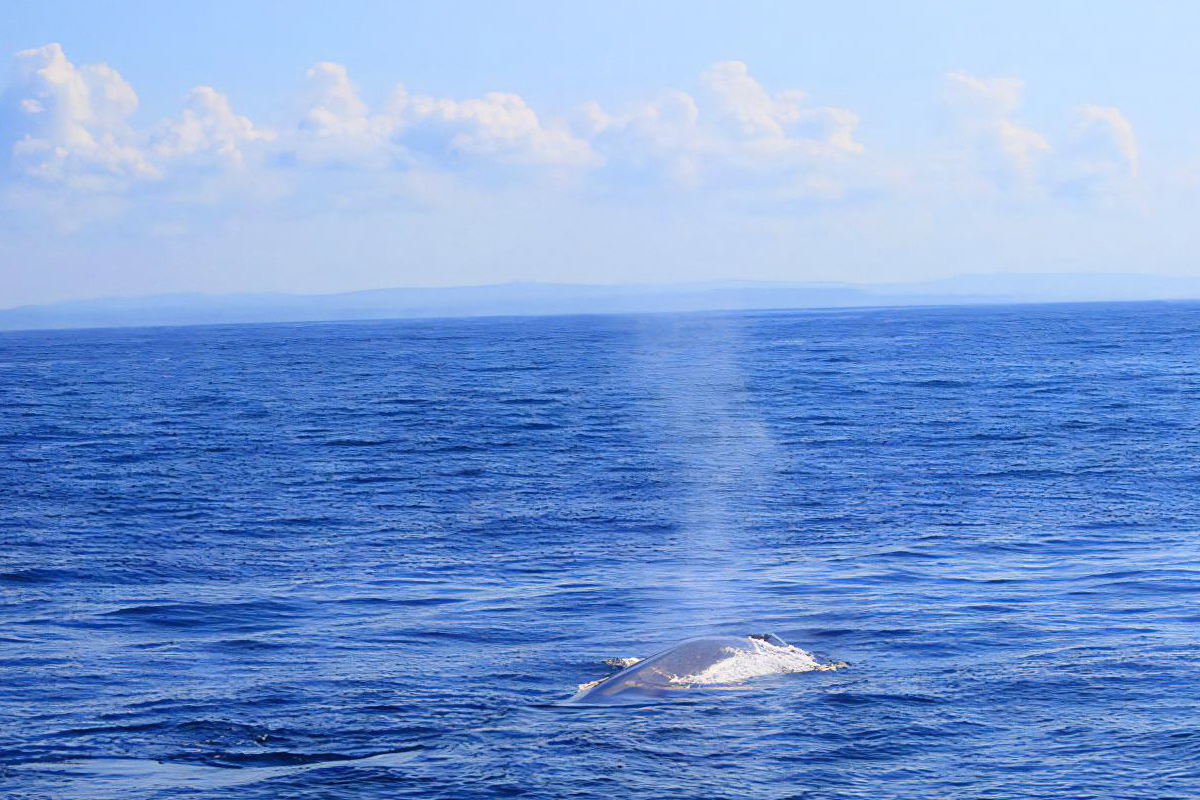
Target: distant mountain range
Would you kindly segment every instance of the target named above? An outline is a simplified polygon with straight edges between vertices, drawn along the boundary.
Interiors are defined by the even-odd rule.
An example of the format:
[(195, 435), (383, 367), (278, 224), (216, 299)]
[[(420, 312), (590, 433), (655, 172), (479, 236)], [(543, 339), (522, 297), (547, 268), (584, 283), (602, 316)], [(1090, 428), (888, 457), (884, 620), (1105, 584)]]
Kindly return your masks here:
[(1200, 299), (1200, 278), (1115, 274), (1009, 274), (1005, 275), (969, 275), (917, 283), (874, 285), (729, 281), (664, 285), (594, 285), (523, 283), (437, 288), (395, 288), (320, 295), (276, 294), (180, 294), (61, 302), (0, 309), (0, 330), (60, 328), (354, 320), (397, 318), (618, 313), (725, 310), (827, 308), (1055, 302)]

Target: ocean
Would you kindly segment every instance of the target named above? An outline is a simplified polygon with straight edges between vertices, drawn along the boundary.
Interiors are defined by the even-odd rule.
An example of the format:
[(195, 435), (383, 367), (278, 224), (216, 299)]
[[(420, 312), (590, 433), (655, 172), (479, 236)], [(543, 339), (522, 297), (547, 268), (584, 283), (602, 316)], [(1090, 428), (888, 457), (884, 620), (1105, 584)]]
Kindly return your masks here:
[[(1133, 303), (284, 324), (0, 333), (0, 796), (17, 800), (417, 798), (1197, 798), (1200, 781), (1200, 303)], [(609, 675), (608, 658), (646, 656), (686, 637), (771, 632), (840, 669), (757, 676), (731, 686), (694, 687), (664, 701), (605, 707), (565, 704), (579, 685)]]

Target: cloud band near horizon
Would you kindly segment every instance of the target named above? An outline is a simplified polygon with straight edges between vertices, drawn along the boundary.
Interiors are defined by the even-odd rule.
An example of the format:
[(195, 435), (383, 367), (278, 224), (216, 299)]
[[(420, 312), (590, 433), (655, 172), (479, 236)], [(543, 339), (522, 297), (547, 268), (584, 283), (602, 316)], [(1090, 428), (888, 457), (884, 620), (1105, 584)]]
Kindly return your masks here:
[(111, 65), (72, 63), (57, 43), (16, 53), (12, 76), (0, 100), (0, 181), (24, 203), (33, 192), (49, 210), (64, 208), (54, 197), (118, 197), (125, 205), (147, 195), (156, 203), (221, 203), (225, 194), (247, 203), (245, 187), (253, 183), (271, 187), (257, 194), (261, 203), (279, 203), (313, 177), (337, 172), (352, 187), (357, 174), (376, 189), (385, 175), (405, 176), (401, 191), (417, 192), (440, 179), (482, 190), (496, 186), (531, 185), (620, 196), (657, 191), (709, 195), (767, 206), (845, 204), (913, 190), (934, 181), (947, 193), (969, 197), (1054, 200), (1110, 200), (1132, 194), (1139, 177), (1139, 148), (1133, 125), (1118, 108), (1085, 102), (1070, 112), (1071, 122), (1054, 138), (1019, 119), (1024, 84), (1013, 78), (981, 78), (956, 70), (943, 76), (944, 135), (919, 156), (901, 156), (861, 135), (859, 110), (813, 103), (800, 88), (767, 89), (741, 61), (722, 61), (704, 70), (690, 90), (672, 89), (614, 110), (583, 98), (567, 118), (538, 113), (517, 93), (494, 91), (469, 100), (422, 95), (398, 82), (383, 103), (373, 109), (364, 101), (344, 65), (322, 61), (308, 70), (297, 90), (301, 113), (287, 124), (271, 126), (238, 114), (222, 91), (207, 85), (190, 89), (177, 115), (140, 128), (132, 123), (139, 104), (135, 89)]

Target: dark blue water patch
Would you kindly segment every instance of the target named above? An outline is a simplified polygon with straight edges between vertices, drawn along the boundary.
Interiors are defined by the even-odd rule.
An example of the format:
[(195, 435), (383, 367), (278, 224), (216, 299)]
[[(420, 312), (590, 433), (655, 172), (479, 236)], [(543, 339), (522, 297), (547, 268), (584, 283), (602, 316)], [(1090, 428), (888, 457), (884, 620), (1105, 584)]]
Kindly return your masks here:
[[(1196, 593), (1200, 583), (1200, 369), (1200, 305), (1131, 304), (989, 308), (386, 322), (0, 334), (0, 643), (0, 796), (18, 798), (499, 798), (1198, 797)], [(613, 710), (562, 706), (578, 685), (611, 674), (605, 659), (644, 655), (692, 634), (773, 632), (847, 668), (765, 678), (680, 701)]]
[(117, 618), (122, 622), (131, 619), (142, 625), (172, 627), (200, 627), (209, 629), (252, 628), (262, 625), (273, 624), (283, 619), (299, 616), (301, 609), (297, 604), (266, 600), (245, 602), (225, 603), (174, 603), (135, 605), (122, 607), (99, 614), (99, 618)]

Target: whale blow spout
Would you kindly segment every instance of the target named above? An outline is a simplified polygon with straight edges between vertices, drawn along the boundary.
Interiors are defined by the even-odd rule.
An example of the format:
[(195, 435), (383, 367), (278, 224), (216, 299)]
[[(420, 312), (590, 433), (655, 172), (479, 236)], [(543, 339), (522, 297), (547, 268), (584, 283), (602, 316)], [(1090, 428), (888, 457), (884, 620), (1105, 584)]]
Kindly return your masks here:
[(809, 652), (788, 644), (774, 634), (757, 634), (748, 636), (719, 636), (688, 639), (649, 657), (635, 662), (607, 678), (580, 686), (578, 691), (568, 702), (582, 704), (634, 703), (673, 696), (694, 687), (731, 685), (752, 678), (775, 674), (835, 669), (844, 665), (818, 662)]

